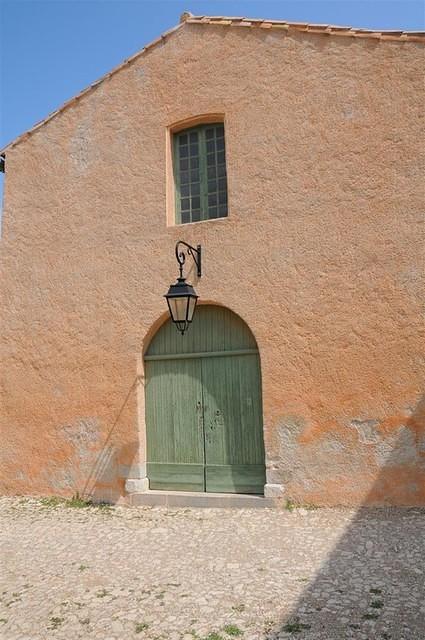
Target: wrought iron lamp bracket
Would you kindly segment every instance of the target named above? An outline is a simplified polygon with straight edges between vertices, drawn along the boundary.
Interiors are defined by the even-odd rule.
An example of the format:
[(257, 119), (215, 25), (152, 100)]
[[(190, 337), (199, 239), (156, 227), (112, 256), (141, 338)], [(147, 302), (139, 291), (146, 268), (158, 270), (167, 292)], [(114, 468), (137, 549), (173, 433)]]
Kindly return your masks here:
[[(180, 278), (183, 278), (183, 266), (186, 260), (186, 254), (191, 256), (196, 264), (197, 270), (197, 276), (201, 277), (202, 273), (201, 268), (201, 245), (197, 245), (196, 248), (183, 241), (177, 241), (175, 248), (175, 253), (177, 261), (179, 265), (180, 274)], [(184, 245), (186, 248), (186, 253), (184, 250), (180, 250), (180, 245)]]

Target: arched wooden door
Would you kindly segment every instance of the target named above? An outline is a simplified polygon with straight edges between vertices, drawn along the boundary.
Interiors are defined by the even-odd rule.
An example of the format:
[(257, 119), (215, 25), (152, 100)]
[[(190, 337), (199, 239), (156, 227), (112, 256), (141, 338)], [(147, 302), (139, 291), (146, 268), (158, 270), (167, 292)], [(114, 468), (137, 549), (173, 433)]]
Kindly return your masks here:
[(263, 438), (260, 364), (256, 341), (246, 324), (232, 312), (225, 308), (206, 305), (197, 307), (192, 325), (184, 336), (178, 333), (170, 320), (163, 324), (152, 340), (145, 356), (147, 448), (147, 473), (152, 489), (263, 494), (265, 479), (264, 447)]

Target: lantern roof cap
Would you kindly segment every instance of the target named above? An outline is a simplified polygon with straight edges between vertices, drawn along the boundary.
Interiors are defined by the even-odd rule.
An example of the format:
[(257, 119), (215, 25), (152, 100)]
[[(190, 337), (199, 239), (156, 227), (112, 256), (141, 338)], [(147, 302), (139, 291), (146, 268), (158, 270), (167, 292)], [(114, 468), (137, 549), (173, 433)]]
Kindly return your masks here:
[(179, 277), (176, 283), (170, 285), (168, 292), (163, 296), (167, 298), (180, 297), (198, 297), (192, 285), (189, 284), (184, 277)]

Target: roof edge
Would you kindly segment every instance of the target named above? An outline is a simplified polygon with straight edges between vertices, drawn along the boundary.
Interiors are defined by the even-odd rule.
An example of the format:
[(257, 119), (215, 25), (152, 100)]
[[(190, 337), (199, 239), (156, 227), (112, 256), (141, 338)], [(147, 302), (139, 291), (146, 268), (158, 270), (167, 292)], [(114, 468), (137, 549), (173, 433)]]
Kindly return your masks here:
[(417, 42), (425, 43), (425, 31), (383, 30), (377, 29), (377, 30), (319, 23), (295, 22), (289, 22), (281, 20), (239, 17), (217, 16), (196, 16), (184, 14), (186, 22), (195, 24), (250, 27), (256, 27), (268, 29), (274, 28), (329, 35), (360, 37), (370, 37), (375, 39)]
[(4, 155), (6, 151), (25, 139), (56, 116), (74, 104), (84, 96), (92, 91), (99, 85), (122, 69), (160, 44), (165, 42), (167, 38), (187, 24), (192, 24), (248, 28), (279, 29), (287, 32), (296, 31), (314, 34), (331, 35), (343, 37), (370, 38), (385, 41), (394, 41), (402, 43), (411, 42), (425, 43), (425, 31), (375, 30), (324, 24), (289, 22), (278, 20), (238, 17), (216, 16), (196, 16), (187, 11), (181, 15), (179, 24), (164, 32), (158, 37), (77, 94), (30, 128), (12, 140), (0, 150), (0, 155)]

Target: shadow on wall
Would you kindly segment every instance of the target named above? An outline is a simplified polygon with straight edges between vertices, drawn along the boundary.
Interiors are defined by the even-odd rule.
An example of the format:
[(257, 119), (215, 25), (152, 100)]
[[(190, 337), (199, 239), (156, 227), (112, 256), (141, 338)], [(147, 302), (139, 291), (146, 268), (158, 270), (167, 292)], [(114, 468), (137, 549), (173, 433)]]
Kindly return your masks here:
[(83, 497), (92, 499), (98, 502), (116, 503), (124, 493), (124, 486), (126, 473), (120, 470), (127, 469), (138, 459), (138, 441), (132, 441), (117, 447), (114, 443), (114, 433), (139, 382), (140, 377), (136, 376), (107, 434), (102, 446), (93, 463), (87, 476), (83, 487), (80, 493)]
[[(397, 485), (412, 496), (412, 504), (422, 504), (424, 507), (361, 507), (355, 515), (331, 552), (326, 555), (316, 575), (300, 596), (290, 612), (266, 638), (296, 637), (300, 640), (327, 640), (331, 638), (365, 640), (423, 640), (425, 636), (425, 479), (425, 395), (424, 395), (405, 426), (399, 429), (398, 438), (377, 480), (364, 501), (365, 505), (370, 504), (385, 490), (389, 502), (399, 502)], [(300, 563), (310, 564), (312, 572), (318, 569), (308, 559), (305, 549), (299, 549), (295, 543), (291, 553), (300, 553)], [(314, 541), (314, 517), (312, 513), (310, 538)], [(332, 515), (329, 516), (329, 538), (332, 538)], [(334, 517), (343, 518), (344, 514), (337, 515), (333, 512)], [(316, 546), (317, 555), (322, 550)]]

